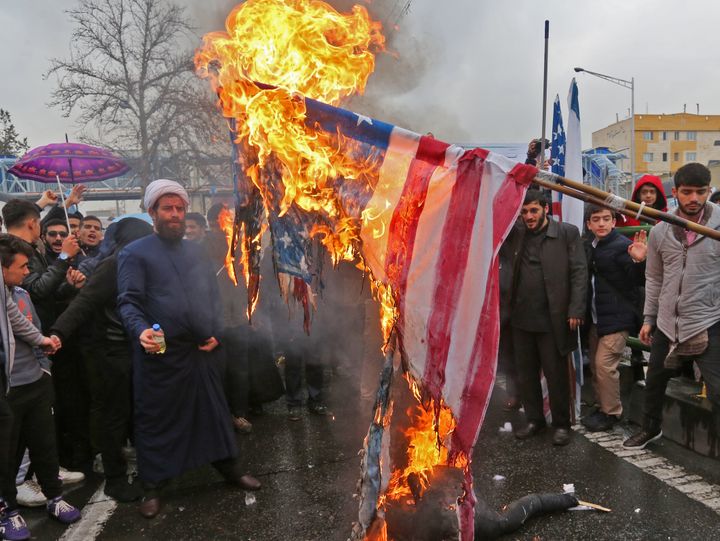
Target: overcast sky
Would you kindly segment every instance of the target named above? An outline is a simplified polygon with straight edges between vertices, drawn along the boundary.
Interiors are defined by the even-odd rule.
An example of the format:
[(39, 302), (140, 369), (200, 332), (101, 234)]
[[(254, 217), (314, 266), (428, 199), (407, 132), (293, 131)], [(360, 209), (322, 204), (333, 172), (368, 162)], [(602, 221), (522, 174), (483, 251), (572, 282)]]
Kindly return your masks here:
[[(387, 120), (419, 132), (432, 131), (439, 139), (467, 142), (524, 142), (540, 134), (542, 93), (543, 20), (550, 19), (550, 57), (548, 97), (548, 132), (554, 95), (560, 94), (565, 115), (568, 86), (577, 66), (627, 79), (636, 78), (636, 113), (681, 113), (684, 103), (692, 113), (699, 102), (701, 113), (720, 114), (720, 73), (718, 69), (720, 2), (705, 0), (603, 0), (542, 0), (487, 1), (475, 0), (413, 0), (408, 14), (399, 21), (399, 29), (392, 45), (398, 57), (386, 55), (378, 61), (378, 73), (369, 80), (367, 96), (351, 105), (359, 112)], [(20, 133), (34, 146), (63, 139), (66, 130), (72, 139), (79, 129), (73, 122), (47, 106), (55, 81), (42, 79), (52, 56), (67, 56), (72, 27), (65, 10), (76, 5), (76, 0), (0, 0), (0, 45), (3, 81), (0, 87), (0, 107), (9, 110)], [(591, 146), (590, 133), (628, 114), (630, 91), (587, 75), (578, 76), (584, 148)], [(224, 17), (235, 3), (222, 0), (180, 0), (199, 32), (221, 29)], [(374, 0), (371, 6), (379, 16), (387, 16), (395, 4), (404, 4), (408, 0)]]

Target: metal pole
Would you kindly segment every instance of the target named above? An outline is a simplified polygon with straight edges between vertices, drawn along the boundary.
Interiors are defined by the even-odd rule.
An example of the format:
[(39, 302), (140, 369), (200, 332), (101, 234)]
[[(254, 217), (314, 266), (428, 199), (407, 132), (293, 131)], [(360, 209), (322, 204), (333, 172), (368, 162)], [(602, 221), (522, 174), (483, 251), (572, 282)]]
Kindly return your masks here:
[(546, 129), (547, 96), (548, 64), (548, 54), (549, 32), (549, 20), (545, 20), (545, 36), (544, 59), (543, 93), (542, 116), (542, 129), (539, 161), (537, 165), (540, 169), (544, 163), (545, 151)]
[(635, 163), (636, 159), (635, 152), (635, 126), (634, 103), (634, 76), (631, 79), (631, 106), (630, 139), (630, 149), (631, 157), (630, 165), (631, 173), (630, 194), (633, 193), (635, 186)]

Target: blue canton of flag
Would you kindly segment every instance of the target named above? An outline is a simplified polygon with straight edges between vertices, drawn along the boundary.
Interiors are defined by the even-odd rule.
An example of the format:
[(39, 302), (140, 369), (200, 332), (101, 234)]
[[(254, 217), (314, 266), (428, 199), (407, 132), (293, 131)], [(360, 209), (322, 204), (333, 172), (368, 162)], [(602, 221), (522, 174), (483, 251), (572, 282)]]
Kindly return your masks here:
[[(559, 96), (556, 95), (553, 108), (552, 142), (551, 143), (552, 172), (559, 175), (564, 176), (565, 172), (566, 140), (566, 136), (563, 125)], [(555, 217), (562, 221), (562, 193), (553, 190), (552, 195), (552, 212)]]
[(553, 125), (552, 129), (551, 156), (553, 160), (552, 172), (564, 176), (565, 172), (565, 153), (566, 137), (563, 125), (559, 96), (557, 94), (553, 108)]

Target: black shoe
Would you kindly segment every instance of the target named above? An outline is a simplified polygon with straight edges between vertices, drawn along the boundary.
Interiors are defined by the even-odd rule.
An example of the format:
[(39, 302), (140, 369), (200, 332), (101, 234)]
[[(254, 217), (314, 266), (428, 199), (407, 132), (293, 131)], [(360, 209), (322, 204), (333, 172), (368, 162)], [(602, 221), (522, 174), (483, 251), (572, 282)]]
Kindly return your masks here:
[(657, 440), (662, 437), (662, 430), (654, 431), (648, 431), (644, 429), (627, 439), (623, 443), (623, 447), (626, 449), (631, 449), (638, 450), (643, 449), (650, 443)]
[(320, 403), (309, 403), (308, 408), (309, 412), (315, 415), (324, 416), (331, 414), (326, 406)]
[(291, 421), (298, 421), (301, 419), (302, 415), (302, 411), (300, 407), (294, 406), (288, 408), (287, 419)]
[(105, 484), (104, 493), (121, 503), (125, 503), (135, 501), (141, 498), (144, 493), (138, 484), (132, 484), (128, 482), (127, 477), (122, 477), (120, 478), (107, 479)]
[(552, 441), (553, 445), (558, 446), (564, 446), (570, 443), (571, 437), (571, 433), (569, 428), (556, 428), (553, 435)]
[(606, 431), (611, 430), (616, 423), (619, 422), (619, 416), (609, 415), (601, 411), (598, 411), (588, 417), (581, 420), (582, 424), (586, 427), (588, 431), (593, 432)]
[(534, 421), (530, 421), (523, 429), (518, 430), (514, 432), (515, 438), (522, 440), (527, 439), (536, 435), (545, 429), (546, 425), (543, 423), (539, 423)]

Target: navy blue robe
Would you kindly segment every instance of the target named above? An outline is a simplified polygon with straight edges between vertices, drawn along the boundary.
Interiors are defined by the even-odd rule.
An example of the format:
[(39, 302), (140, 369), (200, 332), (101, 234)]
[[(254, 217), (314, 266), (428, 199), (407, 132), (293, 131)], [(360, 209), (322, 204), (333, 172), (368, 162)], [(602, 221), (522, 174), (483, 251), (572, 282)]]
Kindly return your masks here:
[[(211, 335), (220, 340), (222, 331), (222, 309), (214, 271), (200, 245), (188, 241), (170, 242), (151, 234), (130, 244), (120, 252), (118, 259), (118, 309), (133, 344), (134, 419), (135, 439), (140, 479), (152, 483), (175, 477), (187, 470), (218, 460), (237, 456), (237, 447), (221, 380), (222, 346), (209, 353), (197, 350)], [(167, 349), (164, 354), (146, 354), (138, 341), (140, 333), (157, 322), (164, 331)]]

